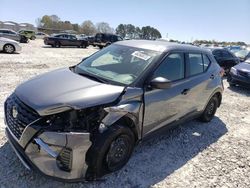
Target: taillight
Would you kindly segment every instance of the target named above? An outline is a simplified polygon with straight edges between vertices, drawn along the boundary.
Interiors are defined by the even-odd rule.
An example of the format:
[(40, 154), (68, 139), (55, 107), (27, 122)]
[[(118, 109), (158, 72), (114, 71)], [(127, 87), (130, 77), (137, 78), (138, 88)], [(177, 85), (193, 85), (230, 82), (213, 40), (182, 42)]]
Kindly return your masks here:
[(222, 67), (219, 73), (222, 78), (225, 74), (225, 71)]

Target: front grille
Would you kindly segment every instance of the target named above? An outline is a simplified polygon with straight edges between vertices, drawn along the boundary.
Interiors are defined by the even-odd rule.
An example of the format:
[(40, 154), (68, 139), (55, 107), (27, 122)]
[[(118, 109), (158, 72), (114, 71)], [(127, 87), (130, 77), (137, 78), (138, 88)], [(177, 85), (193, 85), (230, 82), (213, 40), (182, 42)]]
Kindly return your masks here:
[(244, 76), (242, 77), (250, 78), (250, 73), (238, 70), (239, 75)]
[(7, 125), (12, 133), (14, 134), (17, 139), (21, 139), (20, 138), (25, 127), (29, 124), (36, 120), (40, 117), (38, 113), (37, 113), (32, 109), (23, 103), (16, 95), (13, 94), (6, 100), (5, 105), (5, 116)]

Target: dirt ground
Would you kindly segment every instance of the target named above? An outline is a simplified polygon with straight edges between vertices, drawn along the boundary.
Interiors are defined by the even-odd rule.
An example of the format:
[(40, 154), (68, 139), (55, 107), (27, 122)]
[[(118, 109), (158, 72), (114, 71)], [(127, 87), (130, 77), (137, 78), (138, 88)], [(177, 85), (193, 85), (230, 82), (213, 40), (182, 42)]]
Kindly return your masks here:
[(39, 174), (26, 170), (16, 156), (7, 141), (4, 132), (5, 127), (4, 122), (3, 104), (6, 98), (15, 88), (20, 83), (34, 76), (57, 68), (70, 66), (76, 64), (84, 57), (96, 52), (98, 49), (91, 47), (86, 49), (78, 48), (52, 48), (44, 46), (42, 40), (36, 40), (26, 44), (22, 44), (22, 51), (18, 54), (8, 54), (0, 53), (0, 188), (9, 187), (115, 187), (166, 187), (170, 188), (175, 187), (237, 187), (246, 188), (250, 187), (250, 91), (242, 88), (230, 88), (224, 79), (225, 90), (221, 107), (218, 110), (215, 118), (209, 123), (205, 124), (194, 120), (181, 125), (177, 128), (167, 132), (156, 138), (145, 141), (137, 146), (128, 164), (121, 170), (110, 175), (105, 176), (102, 181), (87, 183), (64, 183), (55, 181), (44, 177)]

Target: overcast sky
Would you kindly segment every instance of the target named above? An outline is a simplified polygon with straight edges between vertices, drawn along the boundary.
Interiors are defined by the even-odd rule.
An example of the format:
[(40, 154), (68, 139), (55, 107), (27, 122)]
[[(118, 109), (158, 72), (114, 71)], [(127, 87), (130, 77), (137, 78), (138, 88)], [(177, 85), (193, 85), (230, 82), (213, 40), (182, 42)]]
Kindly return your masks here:
[(0, 0), (0, 20), (5, 21), (26, 22), (34, 24), (37, 17), (41, 17), (46, 14), (50, 15), (55, 14), (59, 16), (63, 21), (67, 20), (72, 22), (81, 24), (85, 20), (90, 20), (95, 23), (103, 21), (108, 23), (115, 29), (118, 24), (122, 23), (126, 24), (130, 23), (136, 26), (144, 26), (149, 25), (158, 29), (165, 38), (168, 33), (169, 38), (185, 41), (189, 41), (197, 39), (201, 39), (225, 41), (244, 41), (250, 44), (250, 0), (125, 0), (123, 1), (107, 0), (42, 0), (38, 1), (32, 0)]

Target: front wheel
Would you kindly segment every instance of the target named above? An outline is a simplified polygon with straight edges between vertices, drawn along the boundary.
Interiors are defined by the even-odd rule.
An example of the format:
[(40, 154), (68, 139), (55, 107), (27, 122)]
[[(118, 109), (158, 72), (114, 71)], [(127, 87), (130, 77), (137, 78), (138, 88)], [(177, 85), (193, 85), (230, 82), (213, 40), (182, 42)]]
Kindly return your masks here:
[(103, 133), (98, 135), (94, 140), (91, 147), (88, 151), (86, 157), (86, 161), (89, 167), (85, 178), (88, 180), (93, 180), (98, 178), (105, 174), (116, 171), (122, 168), (128, 161), (133, 151), (135, 143), (135, 138), (134, 134), (130, 128), (126, 126), (116, 124), (110, 127)]
[(208, 103), (205, 109), (199, 119), (203, 122), (210, 122), (214, 116), (218, 107), (219, 101), (218, 103), (218, 98), (215, 96), (213, 96)]
[(4, 49), (4, 52), (9, 53), (9, 54), (14, 53), (15, 49), (15, 47), (14, 46), (10, 44), (6, 44), (3, 49)]

